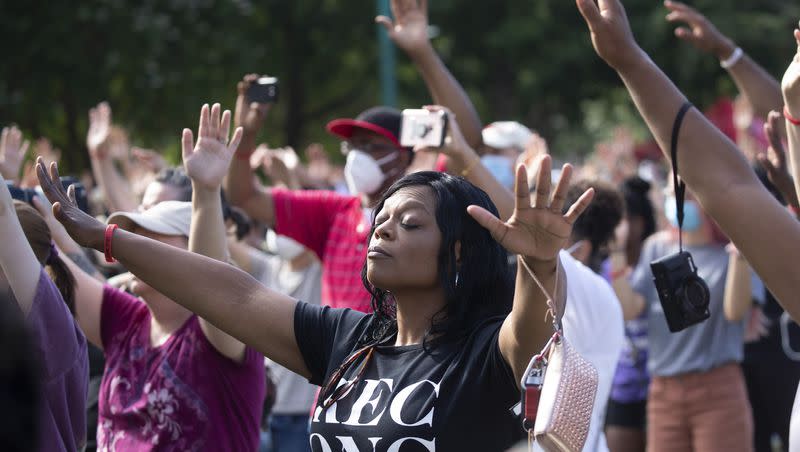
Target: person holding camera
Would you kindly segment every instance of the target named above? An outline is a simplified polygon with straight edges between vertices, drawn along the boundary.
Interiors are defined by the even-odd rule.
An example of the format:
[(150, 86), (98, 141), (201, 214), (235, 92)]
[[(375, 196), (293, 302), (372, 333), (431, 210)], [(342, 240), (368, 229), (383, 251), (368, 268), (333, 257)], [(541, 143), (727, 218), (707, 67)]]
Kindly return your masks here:
[[(275, 188), (265, 189), (257, 185), (248, 161), (256, 146), (256, 139), (270, 106), (251, 93), (260, 80), (257, 75), (249, 74), (239, 83), (234, 123), (244, 128), (243, 139), (225, 182), (225, 191), (232, 203), (244, 209), (251, 218), (272, 227), (278, 234), (288, 236), (315, 252), (323, 264), (322, 305), (336, 307), (346, 307), (365, 312), (370, 311), (370, 294), (363, 288), (360, 278), (360, 266), (367, 253), (372, 208), (388, 187), (405, 175), (415, 156), (411, 149), (400, 145), (401, 112), (393, 108), (380, 106), (368, 109), (353, 119), (340, 119), (329, 122), (327, 131), (343, 140), (342, 150), (346, 155), (345, 177), (351, 196), (325, 191), (295, 191)], [(381, 16), (375, 20), (384, 27), (395, 44), (406, 52), (418, 68), (435, 102), (453, 109), (464, 127), (464, 135), (474, 148), (480, 143), (480, 120), (464, 90), (450, 73), (436, 53), (428, 37), (427, 1), (415, 0), (391, 0), (394, 20)]]

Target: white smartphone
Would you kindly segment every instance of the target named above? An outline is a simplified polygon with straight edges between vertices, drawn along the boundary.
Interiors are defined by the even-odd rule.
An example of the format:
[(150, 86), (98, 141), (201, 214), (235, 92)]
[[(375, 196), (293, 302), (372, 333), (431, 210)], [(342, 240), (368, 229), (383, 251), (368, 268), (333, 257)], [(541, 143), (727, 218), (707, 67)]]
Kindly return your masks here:
[(447, 132), (447, 114), (443, 111), (437, 111), (433, 112), (425, 109), (404, 109), (402, 113), (401, 133), (400, 142), (401, 146), (406, 147), (413, 147), (419, 145), (431, 147), (441, 147), (444, 143)]

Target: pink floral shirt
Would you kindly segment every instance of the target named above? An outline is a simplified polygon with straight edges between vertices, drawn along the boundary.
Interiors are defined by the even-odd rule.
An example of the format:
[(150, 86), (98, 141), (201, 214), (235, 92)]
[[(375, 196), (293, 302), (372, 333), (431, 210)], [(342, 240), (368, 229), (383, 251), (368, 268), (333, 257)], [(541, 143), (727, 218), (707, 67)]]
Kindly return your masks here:
[(105, 373), (100, 387), (97, 437), (98, 451), (257, 451), (260, 421), (265, 393), (265, 378), (263, 356), (248, 346), (243, 362), (237, 363), (221, 355), (210, 343), (201, 329), (197, 316), (192, 316), (162, 345), (153, 348), (150, 341), (150, 312), (143, 302), (126, 293), (107, 286), (104, 290), (101, 320), (101, 332), (106, 362)]

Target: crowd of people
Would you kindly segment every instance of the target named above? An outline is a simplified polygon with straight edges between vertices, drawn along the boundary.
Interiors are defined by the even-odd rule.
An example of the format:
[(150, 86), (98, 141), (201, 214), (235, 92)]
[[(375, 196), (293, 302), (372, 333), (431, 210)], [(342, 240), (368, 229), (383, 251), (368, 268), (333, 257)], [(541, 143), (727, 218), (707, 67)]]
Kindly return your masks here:
[[(375, 18), (416, 66), (435, 105), (423, 108), (447, 118), (446, 137), (440, 147), (401, 146), (402, 112), (383, 105), (328, 123), (327, 132), (341, 139), (345, 165), (338, 165), (320, 144), (310, 144), (301, 157), (291, 147), (271, 148), (257, 141), (271, 107), (248, 96), (259, 75), (248, 74), (238, 83), (233, 114), (216, 103), (201, 106), (198, 127), (181, 131), (182, 165), (171, 167), (159, 152), (130, 146), (136, 139), (114, 122), (108, 102), (90, 109), (86, 142), (92, 169), (72, 177), (59, 177), (59, 151), (42, 138), (31, 148), (16, 126), (5, 127), (0, 138), (0, 340), (6, 353), (0, 369), (0, 398), (10, 414), (0, 428), (3, 450), (79, 451), (321, 451), (550, 450), (548, 443), (533, 442), (515, 409), (534, 359), (547, 342), (562, 337), (593, 369), (597, 382), (591, 411), (558, 421), (589, 426), (581, 442), (584, 451), (774, 451), (800, 449), (800, 396), (791, 403), (800, 381), (800, 311), (790, 261), (800, 250), (800, 183), (800, 70), (800, 28), (793, 32), (799, 48), (780, 83), (698, 11), (682, 3), (666, 0), (667, 21), (679, 24), (674, 34), (720, 62), (739, 90), (738, 99), (705, 115), (692, 106), (634, 39), (621, 0), (576, 0), (598, 55), (618, 73), (663, 155), (644, 152), (623, 128), (583, 162), (556, 167), (545, 140), (520, 122), (505, 119), (483, 127), (471, 100), (429, 43), (426, 0), (391, 0), (393, 18)], [(685, 251), (705, 284), (708, 308), (703, 318), (679, 328), (650, 265)]]

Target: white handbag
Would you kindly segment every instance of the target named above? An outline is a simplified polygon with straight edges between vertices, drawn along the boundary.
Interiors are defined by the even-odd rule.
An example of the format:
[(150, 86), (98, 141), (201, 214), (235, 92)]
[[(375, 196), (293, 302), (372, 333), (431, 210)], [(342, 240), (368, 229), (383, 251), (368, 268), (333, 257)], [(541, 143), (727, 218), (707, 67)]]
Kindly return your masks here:
[[(554, 334), (540, 353), (532, 358), (522, 379), (524, 427), (529, 432), (529, 440), (538, 442), (542, 449), (548, 452), (580, 452), (583, 448), (588, 436), (598, 384), (598, 370), (574, 349), (563, 335), (563, 329), (555, 314), (555, 302), (523, 261), (524, 266), (548, 297), (548, 303), (554, 318)], [(556, 276), (556, 289), (558, 286), (558, 276)]]

